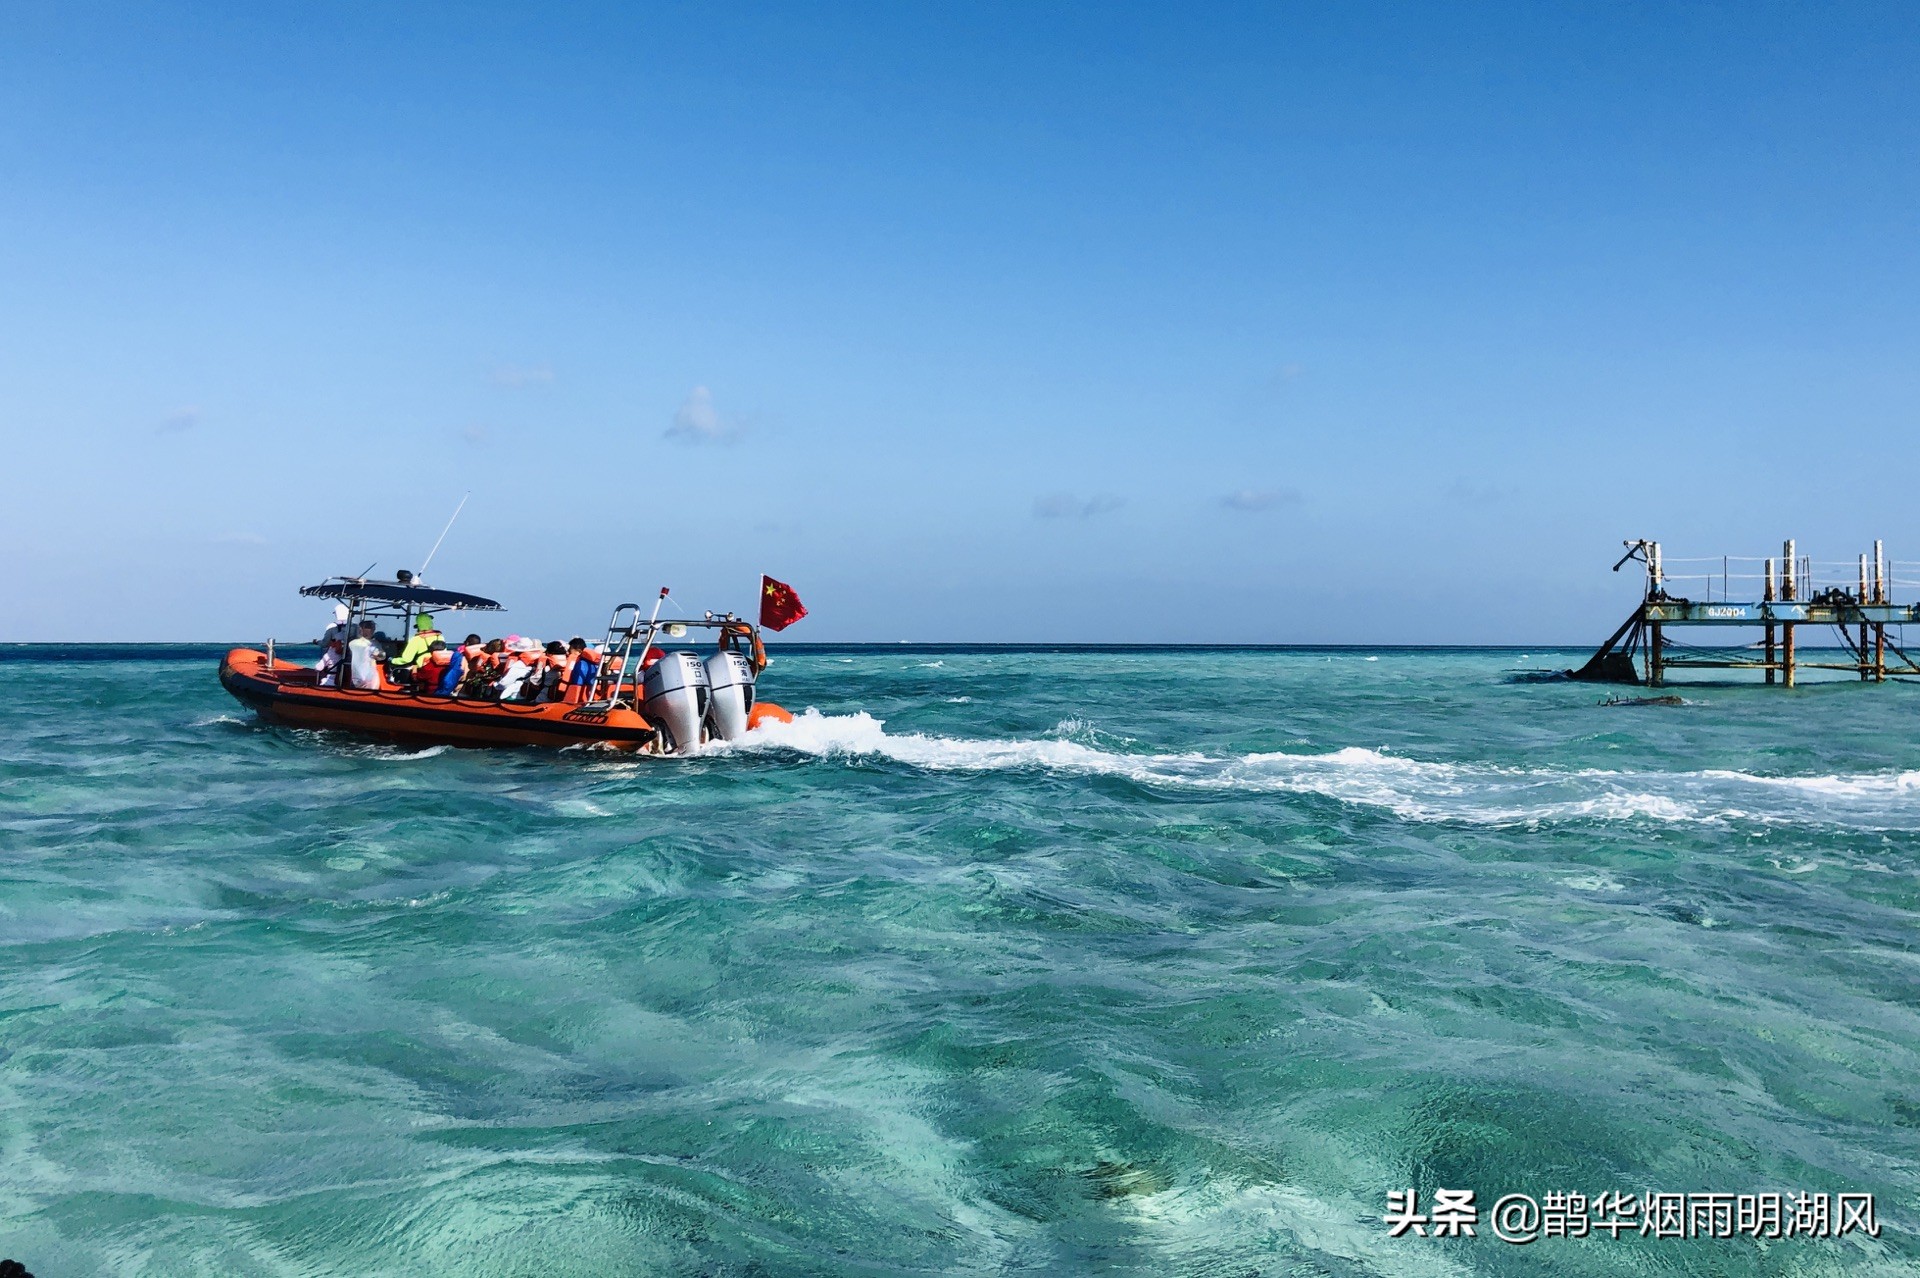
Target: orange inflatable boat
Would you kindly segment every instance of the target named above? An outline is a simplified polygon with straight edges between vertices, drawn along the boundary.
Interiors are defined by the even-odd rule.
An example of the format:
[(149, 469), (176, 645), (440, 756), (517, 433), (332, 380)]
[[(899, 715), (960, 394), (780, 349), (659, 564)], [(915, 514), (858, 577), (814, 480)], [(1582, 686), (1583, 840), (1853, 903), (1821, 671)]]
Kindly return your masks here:
[[(393, 583), (344, 578), (301, 590), (303, 595), (337, 599), (336, 622), (322, 647), (338, 659), (319, 669), (275, 658), (273, 649), (232, 648), (221, 661), (219, 679), (228, 692), (267, 721), (303, 728), (339, 730), (403, 741), (471, 747), (532, 746), (592, 746), (660, 754), (691, 754), (710, 739), (738, 740), (765, 723), (791, 721), (785, 709), (756, 699), (757, 679), (767, 663), (757, 627), (730, 615), (683, 621), (661, 621), (658, 603), (644, 622), (637, 604), (616, 607), (601, 647), (585, 650), (592, 672), (543, 699), (495, 698), (493, 682), (468, 678), (459, 695), (434, 690), (446, 681), (391, 677), (395, 653), (376, 639), (376, 619), (398, 621), (402, 633), (438, 636), (427, 611), (499, 610), (491, 599), (429, 589), (402, 573)], [(662, 651), (653, 641), (683, 639), (696, 629), (710, 632), (716, 648), (704, 658), (695, 651)]]

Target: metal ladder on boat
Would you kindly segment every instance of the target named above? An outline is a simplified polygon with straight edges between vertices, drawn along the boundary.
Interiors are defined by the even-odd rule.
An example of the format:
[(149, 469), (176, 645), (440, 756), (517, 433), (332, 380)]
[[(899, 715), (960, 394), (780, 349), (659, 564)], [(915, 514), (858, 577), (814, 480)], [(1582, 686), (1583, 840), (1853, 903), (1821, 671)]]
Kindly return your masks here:
[[(613, 708), (621, 704), (621, 689), (631, 683), (632, 690), (627, 705), (637, 710), (640, 700), (640, 674), (632, 655), (635, 641), (647, 627), (637, 603), (620, 603), (613, 609), (600, 650), (601, 658), (585, 704), (598, 708)], [(643, 655), (646, 650), (644, 644), (640, 650)]]

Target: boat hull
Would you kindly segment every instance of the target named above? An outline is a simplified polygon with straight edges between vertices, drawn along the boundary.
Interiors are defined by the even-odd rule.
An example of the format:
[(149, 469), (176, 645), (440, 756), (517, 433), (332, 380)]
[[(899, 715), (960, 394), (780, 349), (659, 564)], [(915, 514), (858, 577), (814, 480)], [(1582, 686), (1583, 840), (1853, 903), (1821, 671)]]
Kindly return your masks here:
[(659, 739), (655, 728), (643, 715), (627, 709), (601, 709), (572, 704), (510, 705), (426, 694), (395, 688), (373, 690), (319, 687), (310, 668), (269, 658), (257, 650), (236, 647), (223, 658), (218, 677), (228, 692), (267, 721), (301, 728), (339, 730), (403, 741), (479, 748), (528, 746), (554, 748), (589, 745), (626, 750), (654, 749)]

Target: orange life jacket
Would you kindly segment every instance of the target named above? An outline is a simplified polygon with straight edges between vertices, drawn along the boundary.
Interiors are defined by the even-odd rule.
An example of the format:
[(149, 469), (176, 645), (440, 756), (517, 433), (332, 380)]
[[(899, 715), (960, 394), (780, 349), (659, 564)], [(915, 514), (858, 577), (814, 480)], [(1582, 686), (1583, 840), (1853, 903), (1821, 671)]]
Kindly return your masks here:
[(437, 693), (441, 681), (452, 664), (453, 655), (450, 650), (426, 653), (414, 668), (414, 686), (416, 691)]
[(559, 660), (563, 661), (562, 672), (562, 681), (568, 685), (572, 684), (576, 668), (580, 661), (584, 660), (591, 663), (597, 668), (603, 664), (602, 654), (590, 647), (576, 650), (570, 648)]

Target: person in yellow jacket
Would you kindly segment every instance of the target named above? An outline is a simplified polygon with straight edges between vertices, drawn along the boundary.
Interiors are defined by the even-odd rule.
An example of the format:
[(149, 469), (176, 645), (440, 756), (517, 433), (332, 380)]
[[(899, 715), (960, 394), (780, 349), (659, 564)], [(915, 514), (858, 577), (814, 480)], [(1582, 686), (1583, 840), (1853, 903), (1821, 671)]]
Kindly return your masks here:
[(389, 670), (411, 670), (426, 656), (434, 642), (443, 640), (443, 636), (434, 626), (432, 616), (422, 613), (415, 620), (415, 632), (399, 655), (389, 663)]

